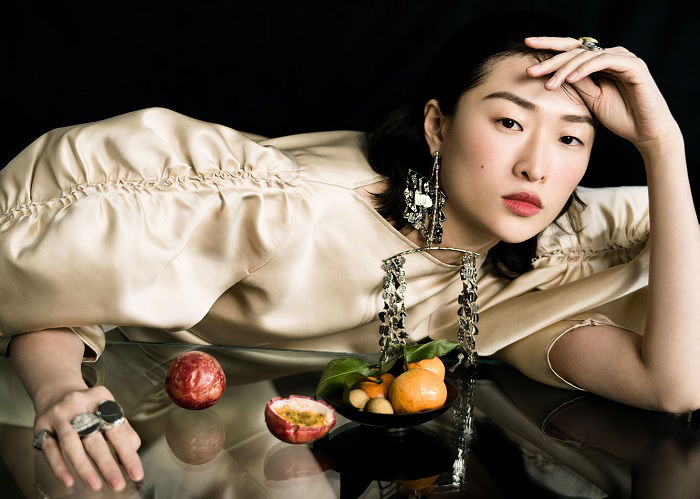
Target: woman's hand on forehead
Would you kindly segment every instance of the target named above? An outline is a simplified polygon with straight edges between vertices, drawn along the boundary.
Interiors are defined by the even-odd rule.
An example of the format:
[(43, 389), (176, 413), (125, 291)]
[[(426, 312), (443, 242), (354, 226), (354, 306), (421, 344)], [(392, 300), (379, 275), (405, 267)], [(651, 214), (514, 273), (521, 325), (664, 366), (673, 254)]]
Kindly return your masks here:
[[(525, 43), (537, 48), (541, 48), (549, 50), (556, 50), (568, 53), (568, 54), (559, 54), (547, 60), (528, 68), (529, 74), (540, 76), (556, 72), (545, 85), (549, 90), (557, 88), (563, 84), (565, 80), (572, 83), (598, 70), (589, 71), (584, 74), (581, 70), (581, 63), (592, 59), (606, 51), (610, 53), (618, 53), (625, 56), (636, 58), (635, 54), (623, 47), (608, 48), (600, 51), (594, 51), (586, 49), (579, 40), (569, 37), (530, 37), (525, 39)], [(585, 53), (585, 56), (573, 61), (574, 56)], [(562, 62), (569, 63), (562, 66)]]
[[(620, 46), (598, 50), (589, 50), (577, 39), (570, 37), (543, 37), (526, 37), (524, 43), (529, 47), (562, 52), (527, 69), (527, 75), (538, 77), (554, 73), (544, 86), (549, 90), (556, 90), (567, 82), (576, 89), (588, 107), (606, 128), (635, 144), (638, 149), (655, 146), (659, 142), (680, 131), (661, 92), (653, 79), (645, 62), (627, 49)], [(599, 80), (598, 86), (590, 77), (591, 73), (597, 73)]]

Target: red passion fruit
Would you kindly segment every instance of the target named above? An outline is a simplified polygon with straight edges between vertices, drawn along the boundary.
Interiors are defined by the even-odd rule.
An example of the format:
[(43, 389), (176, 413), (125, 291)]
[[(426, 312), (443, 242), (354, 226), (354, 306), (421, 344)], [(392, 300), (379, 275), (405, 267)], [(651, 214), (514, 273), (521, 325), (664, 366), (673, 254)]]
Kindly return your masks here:
[(226, 379), (223, 369), (217, 360), (209, 354), (199, 351), (189, 351), (176, 357), (170, 365), (166, 375), (165, 386), (167, 392), (170, 397), (177, 405), (186, 409), (196, 410), (208, 408), (216, 403), (222, 396), (226, 387)]
[(335, 410), (329, 405), (324, 402), (315, 400), (306, 396), (291, 395), (287, 398), (275, 397), (266, 404), (265, 411), (265, 421), (271, 433), (284, 442), (295, 444), (302, 444), (311, 442), (323, 437), (332, 429), (336, 422)]

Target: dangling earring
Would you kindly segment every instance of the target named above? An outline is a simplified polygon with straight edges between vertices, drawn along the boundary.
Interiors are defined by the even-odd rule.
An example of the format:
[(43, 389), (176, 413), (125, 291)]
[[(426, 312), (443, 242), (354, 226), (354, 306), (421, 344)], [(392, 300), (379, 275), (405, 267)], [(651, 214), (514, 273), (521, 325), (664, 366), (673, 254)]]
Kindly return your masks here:
[(428, 247), (432, 247), (434, 243), (442, 243), (442, 223), (446, 219), (443, 209), (446, 197), (439, 187), (440, 153), (436, 150), (433, 154), (434, 161), (430, 179), (429, 179), (409, 168), (404, 192), (405, 202), (404, 218), (415, 228), (419, 230), (421, 235), (428, 242)]

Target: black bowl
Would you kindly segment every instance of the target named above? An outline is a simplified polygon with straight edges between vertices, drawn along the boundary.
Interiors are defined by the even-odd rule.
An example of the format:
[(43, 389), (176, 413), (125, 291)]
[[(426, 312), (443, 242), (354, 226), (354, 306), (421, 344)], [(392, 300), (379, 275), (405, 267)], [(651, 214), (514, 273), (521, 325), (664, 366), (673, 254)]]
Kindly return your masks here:
[(364, 425), (396, 431), (422, 424), (431, 420), (447, 411), (459, 397), (458, 389), (449, 380), (445, 379), (447, 391), (447, 397), (443, 406), (437, 409), (407, 414), (379, 414), (362, 411), (350, 406), (344, 404), (340, 398), (323, 398), (323, 400), (332, 406), (341, 415), (350, 420)]

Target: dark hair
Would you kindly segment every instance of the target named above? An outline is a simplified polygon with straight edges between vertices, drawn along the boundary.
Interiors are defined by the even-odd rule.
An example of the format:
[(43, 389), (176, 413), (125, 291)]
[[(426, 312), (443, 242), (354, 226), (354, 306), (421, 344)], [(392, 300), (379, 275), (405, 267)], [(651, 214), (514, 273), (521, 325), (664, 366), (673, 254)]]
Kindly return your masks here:
[[(388, 177), (389, 185), (384, 192), (374, 194), (380, 215), (392, 222), (399, 232), (410, 224), (403, 218), (405, 177), (409, 168), (428, 176), (432, 161), (423, 130), (425, 103), (432, 98), (436, 98), (444, 115), (453, 116), (461, 95), (484, 81), (495, 64), (505, 57), (520, 54), (529, 54), (539, 61), (547, 59), (559, 52), (532, 49), (524, 44), (524, 38), (531, 36), (572, 36), (580, 32), (566, 21), (545, 13), (528, 11), (519, 11), (478, 17), (466, 24), (443, 45), (434, 57), (422, 87), (412, 97), (390, 103), (390, 111), (381, 113), (370, 125), (367, 135), (367, 159), (375, 171)], [(496, 274), (511, 279), (531, 269), (540, 233), (521, 243), (508, 243), (501, 241), (487, 252)], [(566, 213), (573, 230), (581, 231), (579, 213), (587, 205), (573, 192), (554, 222), (560, 227), (557, 220)], [(599, 122), (593, 116), (596, 128)], [(597, 83), (596, 74), (591, 78)], [(565, 87), (561, 88), (570, 95)]]

